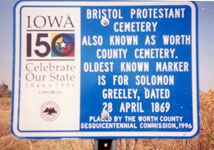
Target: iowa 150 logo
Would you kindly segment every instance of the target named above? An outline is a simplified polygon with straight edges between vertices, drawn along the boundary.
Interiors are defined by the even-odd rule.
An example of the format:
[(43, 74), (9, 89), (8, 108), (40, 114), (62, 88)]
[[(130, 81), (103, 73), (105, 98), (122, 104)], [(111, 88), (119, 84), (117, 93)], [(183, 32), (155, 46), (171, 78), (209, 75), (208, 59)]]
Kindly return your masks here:
[[(48, 38), (48, 34), (46, 33), (41, 33), (37, 34), (35, 45), (34, 47), (37, 47), (37, 49), (32, 50), (32, 35), (33, 34), (29, 33), (27, 35), (27, 57), (31, 57), (33, 51), (37, 56), (41, 57), (45, 57), (48, 56), (51, 51), (51, 57), (73, 57), (75, 54), (75, 39), (74, 34), (58, 34), (52, 33), (51, 36), (51, 41), (50, 43), (43, 39)], [(43, 47), (42, 50), (38, 49), (39, 47)]]

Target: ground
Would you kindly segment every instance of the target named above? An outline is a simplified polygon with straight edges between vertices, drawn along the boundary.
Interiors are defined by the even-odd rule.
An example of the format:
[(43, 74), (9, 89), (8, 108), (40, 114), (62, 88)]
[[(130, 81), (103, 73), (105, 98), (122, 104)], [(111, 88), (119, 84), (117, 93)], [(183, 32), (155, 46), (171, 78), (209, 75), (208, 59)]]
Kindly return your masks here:
[[(211, 90), (207, 93), (200, 92), (200, 105), (201, 129), (199, 135), (193, 139), (187, 140), (177, 140), (173, 139), (169, 140), (147, 139), (138, 140), (134, 139), (117, 139), (117, 149), (120, 150), (179, 150), (214, 150), (214, 90)], [(19, 140), (12, 136), (10, 132), (10, 116), (11, 108), (10, 110), (11, 100), (8, 98), (1, 98), (0, 101), (0, 149), (3, 150), (93, 150), (94, 140), (35, 140)]]

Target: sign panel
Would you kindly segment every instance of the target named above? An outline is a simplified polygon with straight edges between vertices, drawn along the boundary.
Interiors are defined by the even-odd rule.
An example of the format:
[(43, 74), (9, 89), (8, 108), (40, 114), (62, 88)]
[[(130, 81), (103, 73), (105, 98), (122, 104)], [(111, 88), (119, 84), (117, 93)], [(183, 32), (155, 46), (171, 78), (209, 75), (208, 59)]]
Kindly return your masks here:
[(195, 4), (190, 2), (88, 2), (24, 1), (16, 4), (14, 11), (14, 31), (13, 90), (12, 121), (11, 126), (13, 134), (19, 138), (192, 138), (199, 132), (199, 113), (197, 43), (197, 10)]

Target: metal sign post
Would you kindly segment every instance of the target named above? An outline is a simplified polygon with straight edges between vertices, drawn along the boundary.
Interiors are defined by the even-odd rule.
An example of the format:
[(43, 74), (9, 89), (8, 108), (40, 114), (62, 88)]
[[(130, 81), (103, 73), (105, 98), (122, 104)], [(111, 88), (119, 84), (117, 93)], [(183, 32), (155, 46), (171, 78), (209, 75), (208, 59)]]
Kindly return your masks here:
[[(14, 8), (14, 43), (12, 112), (11, 127), (13, 135), (21, 139), (70, 138), (112, 139), (123, 138), (191, 138), (197, 135), (200, 127), (199, 120), (198, 54), (197, 13), (197, 5), (191, 2), (114, 2), (62, 1), (19, 1)], [(104, 144), (100, 139), (97, 143), (98, 148), (107, 145), (106, 150), (110, 147), (114, 148), (114, 142), (104, 140)]]
[(94, 146), (94, 150), (117, 150), (117, 141), (115, 140), (95, 140)]

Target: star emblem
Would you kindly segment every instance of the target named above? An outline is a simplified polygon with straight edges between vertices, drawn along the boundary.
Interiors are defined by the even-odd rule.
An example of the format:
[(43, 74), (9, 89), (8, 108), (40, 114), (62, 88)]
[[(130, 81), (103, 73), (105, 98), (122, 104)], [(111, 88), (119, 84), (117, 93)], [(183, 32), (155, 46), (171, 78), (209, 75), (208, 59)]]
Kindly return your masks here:
[(63, 40), (61, 43), (59, 43), (61, 49), (64, 48), (66, 48), (66, 44), (67, 45)]

